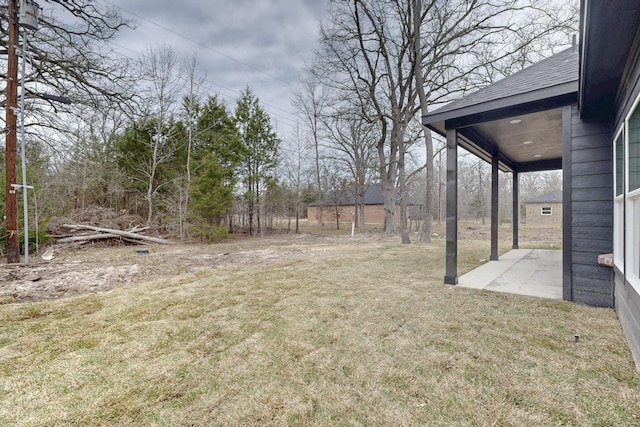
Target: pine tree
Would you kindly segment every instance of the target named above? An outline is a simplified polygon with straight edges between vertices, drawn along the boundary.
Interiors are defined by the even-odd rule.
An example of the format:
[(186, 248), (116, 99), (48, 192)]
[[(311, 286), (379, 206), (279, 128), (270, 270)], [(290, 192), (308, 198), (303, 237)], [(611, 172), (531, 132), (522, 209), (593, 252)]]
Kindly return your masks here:
[[(248, 206), (248, 219), (249, 231), (252, 235), (256, 232), (262, 233), (261, 218), (261, 194), (276, 178), (275, 173), (278, 160), (279, 145), (280, 141), (272, 128), (270, 118), (260, 106), (258, 98), (247, 88), (243, 93), (237, 104), (235, 115), (236, 124), (241, 142), (244, 148), (244, 155), (241, 164), (241, 181), (244, 190), (243, 194)], [(255, 223), (258, 228), (253, 228)]]

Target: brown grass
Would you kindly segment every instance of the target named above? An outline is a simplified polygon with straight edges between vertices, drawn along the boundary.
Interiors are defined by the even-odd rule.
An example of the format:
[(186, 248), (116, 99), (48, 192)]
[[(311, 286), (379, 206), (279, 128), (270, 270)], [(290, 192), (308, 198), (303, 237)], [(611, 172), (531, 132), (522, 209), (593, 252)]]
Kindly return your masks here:
[[(443, 286), (444, 242), (440, 239), (429, 245), (401, 245), (391, 240), (359, 241), (344, 240), (331, 245), (331, 250), (300, 254), (283, 262), (201, 269), (104, 293), (30, 304), (0, 305), (0, 424), (27, 426), (54, 425), (313, 425), (548, 426), (552, 425), (599, 426), (639, 425), (640, 383), (614, 311), (577, 306), (567, 303)], [(486, 251), (484, 242), (462, 241), (461, 271), (470, 269)], [(221, 246), (210, 246), (212, 252), (221, 252)]]

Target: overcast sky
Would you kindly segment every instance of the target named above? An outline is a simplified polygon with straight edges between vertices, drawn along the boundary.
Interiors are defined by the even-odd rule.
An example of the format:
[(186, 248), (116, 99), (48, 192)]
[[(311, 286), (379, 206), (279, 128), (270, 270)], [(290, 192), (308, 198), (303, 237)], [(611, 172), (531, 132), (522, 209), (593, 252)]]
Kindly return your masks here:
[(248, 85), (259, 98), (262, 106), (270, 115), (279, 132), (289, 132), (293, 124), (293, 109), (290, 105), (290, 94), (300, 77), (305, 61), (311, 61), (318, 34), (320, 21), (325, 15), (329, 0), (181, 0), (177, 1), (159, 0), (111, 0), (112, 4), (120, 9), (123, 16), (134, 19), (139, 25), (135, 31), (124, 30), (117, 41), (125, 55), (132, 57), (142, 53), (149, 47), (160, 47), (164, 43), (171, 46), (177, 54), (184, 57), (196, 52), (202, 70), (206, 75), (213, 92), (220, 94), (228, 105), (233, 108), (240, 91)]

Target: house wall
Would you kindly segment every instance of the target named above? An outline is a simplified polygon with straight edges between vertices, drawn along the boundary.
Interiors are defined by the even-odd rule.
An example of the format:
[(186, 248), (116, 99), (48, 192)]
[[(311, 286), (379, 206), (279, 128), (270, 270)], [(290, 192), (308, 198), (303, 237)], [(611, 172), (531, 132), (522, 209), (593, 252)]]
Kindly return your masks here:
[[(364, 216), (365, 224), (384, 224), (385, 219), (384, 206), (382, 205), (365, 205)], [(338, 210), (340, 213), (340, 222), (351, 222), (352, 220), (351, 212), (355, 212), (355, 206), (339, 206)], [(335, 221), (336, 206), (325, 206), (323, 209), (323, 221), (328, 222)], [(307, 217), (309, 221), (317, 221), (319, 213), (318, 207), (314, 206), (309, 206), (307, 209)], [(396, 218), (399, 223), (400, 213), (400, 208), (399, 204), (396, 208)]]
[(615, 309), (634, 359), (636, 366), (640, 368), (640, 296), (636, 290), (626, 281), (623, 274), (619, 270), (615, 269)]
[[(640, 368), (640, 296), (637, 290), (626, 279), (623, 273), (616, 268), (614, 272), (615, 294), (615, 309), (632, 353), (636, 366)], [(619, 92), (618, 101), (616, 107), (616, 118), (613, 130), (618, 129), (631, 108), (634, 101), (640, 94), (640, 39), (636, 37), (634, 53), (631, 54)]]
[[(525, 211), (525, 218), (526, 224), (533, 225), (553, 225), (562, 223), (562, 216), (563, 214), (562, 203), (527, 203)], [(551, 207), (552, 215), (542, 215), (541, 211), (542, 207)]]
[(612, 269), (598, 264), (598, 255), (613, 252), (613, 152), (611, 134), (611, 125), (608, 121), (580, 119), (579, 109), (575, 106), (565, 107), (563, 120), (568, 119), (570, 126), (565, 122), (564, 136), (565, 140), (563, 159), (564, 186), (563, 203), (565, 209), (563, 221), (564, 246), (563, 267), (563, 294), (564, 298), (575, 302), (594, 306), (613, 307), (614, 301)]

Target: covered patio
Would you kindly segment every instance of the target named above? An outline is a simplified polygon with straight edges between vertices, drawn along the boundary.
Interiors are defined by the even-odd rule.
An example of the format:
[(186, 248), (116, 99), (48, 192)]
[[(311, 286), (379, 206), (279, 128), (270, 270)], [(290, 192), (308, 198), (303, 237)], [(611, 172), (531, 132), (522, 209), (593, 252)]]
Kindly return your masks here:
[(562, 251), (554, 250), (528, 249), (514, 249), (500, 256), (500, 260), (488, 262), (473, 270), (459, 277), (458, 286), (468, 288), (480, 289), (499, 292), (550, 299), (562, 299)]
[[(446, 138), (447, 144), (446, 223), (446, 272), (444, 280), (446, 284), (470, 286), (497, 290), (509, 288), (509, 281), (513, 281), (512, 290), (524, 282), (522, 274), (511, 276), (508, 271), (518, 266), (535, 272), (536, 252), (519, 250), (519, 173), (563, 169), (563, 201), (569, 207), (571, 191), (566, 187), (571, 181), (571, 128), (573, 108), (577, 103), (579, 50), (574, 46), (423, 116), (423, 124)], [(491, 238), (490, 261), (475, 272), (458, 278), (458, 147), (462, 147), (492, 165), (491, 194)], [(511, 173), (513, 193), (512, 244), (511, 251), (499, 257), (498, 244), (499, 170)], [(555, 290), (548, 289), (547, 297), (572, 299), (568, 265), (571, 261), (570, 215), (564, 215), (563, 220), (563, 250), (548, 258), (546, 262), (555, 263), (554, 271), (560, 275), (550, 275), (558, 285)], [(501, 271), (504, 266), (510, 266), (487, 283), (485, 275)], [(532, 279), (543, 277), (535, 274)], [(558, 286), (562, 289), (558, 296)]]

